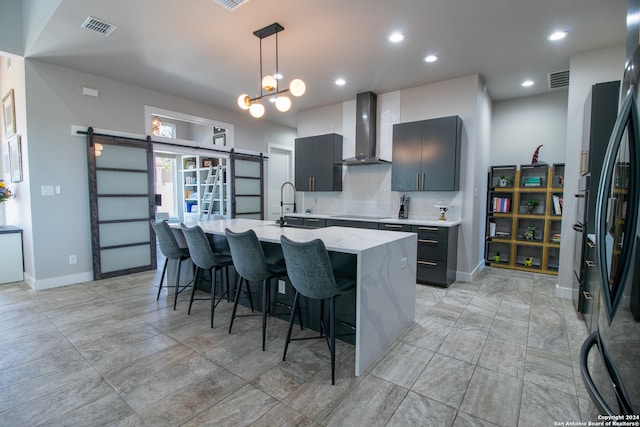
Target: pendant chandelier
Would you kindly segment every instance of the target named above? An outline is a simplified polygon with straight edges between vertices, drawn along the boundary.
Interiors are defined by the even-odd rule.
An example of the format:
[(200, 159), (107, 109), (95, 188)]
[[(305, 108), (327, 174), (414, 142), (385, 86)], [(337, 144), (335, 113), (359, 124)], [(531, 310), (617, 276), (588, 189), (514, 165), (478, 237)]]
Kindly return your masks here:
[[(278, 32), (283, 31), (284, 27), (277, 23), (275, 23), (254, 32), (253, 34), (260, 39), (260, 95), (252, 98), (245, 94), (240, 95), (238, 99), (238, 106), (244, 110), (248, 110), (253, 117), (259, 118), (263, 116), (265, 111), (264, 105), (260, 101), (266, 97), (270, 98), (275, 97), (275, 105), (278, 111), (285, 112), (289, 110), (291, 106), (291, 99), (287, 96), (287, 92), (296, 97), (301, 96), (305, 93), (306, 89), (305, 83), (299, 79), (292, 80), (288, 88), (280, 89), (278, 80), (282, 78), (278, 70)], [(276, 38), (275, 47), (275, 74), (271, 75), (263, 75), (262, 58), (262, 40), (275, 34)]]

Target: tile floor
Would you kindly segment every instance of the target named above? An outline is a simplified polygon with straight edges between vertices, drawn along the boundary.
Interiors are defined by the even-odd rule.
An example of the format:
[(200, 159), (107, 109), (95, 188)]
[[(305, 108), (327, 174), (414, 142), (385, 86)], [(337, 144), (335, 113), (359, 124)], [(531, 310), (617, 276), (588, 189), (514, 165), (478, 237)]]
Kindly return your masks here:
[(149, 272), (33, 293), (25, 283), (0, 285), (0, 426), (68, 425), (79, 426), (113, 425), (316, 426), (551, 426), (556, 421), (578, 421), (584, 419), (588, 398), (579, 375), (577, 363), (580, 344), (587, 334), (583, 321), (576, 316), (572, 301), (555, 298), (555, 277), (487, 268), (474, 283), (456, 283), (447, 289), (417, 285), (416, 323), (398, 343), (362, 377), (353, 376), (353, 346), (340, 343), (336, 385), (331, 387), (328, 350), (321, 340), (293, 342), (286, 362), (280, 361), (287, 322), (271, 318), (266, 352), (260, 351), (260, 318), (239, 318), (231, 335), (227, 333), (231, 305), (223, 301), (216, 311), (215, 328), (209, 329), (208, 302), (197, 302), (191, 315), (187, 316), (187, 295), (180, 295), (177, 311), (172, 310), (172, 296), (155, 300), (159, 272)]

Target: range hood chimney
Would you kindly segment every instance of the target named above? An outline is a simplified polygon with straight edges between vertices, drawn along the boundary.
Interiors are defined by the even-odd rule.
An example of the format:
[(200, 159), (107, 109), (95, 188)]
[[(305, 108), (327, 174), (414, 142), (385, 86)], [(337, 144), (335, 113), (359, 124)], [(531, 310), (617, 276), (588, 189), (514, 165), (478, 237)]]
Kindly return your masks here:
[(344, 159), (341, 164), (350, 165), (383, 164), (388, 164), (391, 162), (376, 157), (376, 136), (377, 114), (377, 95), (372, 92), (357, 93), (356, 106), (356, 139), (355, 143), (356, 153), (355, 157)]

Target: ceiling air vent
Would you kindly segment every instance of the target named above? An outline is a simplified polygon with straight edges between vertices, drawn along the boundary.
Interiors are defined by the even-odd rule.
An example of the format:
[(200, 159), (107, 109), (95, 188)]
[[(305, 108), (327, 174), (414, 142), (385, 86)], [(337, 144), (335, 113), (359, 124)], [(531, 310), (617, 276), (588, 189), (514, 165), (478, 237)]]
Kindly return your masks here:
[(247, 3), (247, 2), (251, 0), (214, 0), (214, 3), (215, 2), (226, 8), (227, 10), (232, 11)]
[(114, 25), (100, 19), (93, 17), (89, 16), (81, 26), (81, 27), (89, 30), (103, 35), (108, 36), (115, 31), (118, 27)]
[(569, 70), (563, 70), (565, 71), (560, 71), (548, 74), (548, 83), (549, 89), (555, 89), (566, 88), (569, 86), (570, 74)]

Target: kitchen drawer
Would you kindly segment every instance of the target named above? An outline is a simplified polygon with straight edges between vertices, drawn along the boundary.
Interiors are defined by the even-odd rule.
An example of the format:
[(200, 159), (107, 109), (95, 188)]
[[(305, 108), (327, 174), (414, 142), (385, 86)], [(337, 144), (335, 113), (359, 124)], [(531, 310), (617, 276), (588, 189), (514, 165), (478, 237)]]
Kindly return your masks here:
[(325, 227), (326, 223), (326, 220), (322, 218), (305, 218), (307, 217), (303, 218), (303, 223), (306, 228), (321, 228)]
[(424, 261), (418, 260), (417, 265), (417, 272), (416, 276), (417, 282), (422, 283), (434, 284), (446, 287), (448, 285), (447, 276), (447, 261)]
[(448, 227), (422, 226), (414, 225), (412, 227), (412, 231), (418, 234), (418, 239), (435, 240), (446, 240), (448, 236), (449, 231)]
[(447, 238), (438, 240), (434, 239), (420, 239), (419, 237), (417, 247), (417, 260), (432, 260), (447, 261), (448, 243)]
[(296, 227), (303, 227), (304, 225), (304, 218), (301, 217), (285, 216), (285, 224), (289, 226)]
[(335, 226), (357, 228), (374, 229), (378, 229), (378, 222), (359, 221), (353, 220), (331, 219), (326, 219), (326, 227)]
[(396, 231), (407, 232), (411, 232), (412, 230), (412, 226), (408, 224), (388, 223), (379, 223), (377, 227), (381, 230)]

